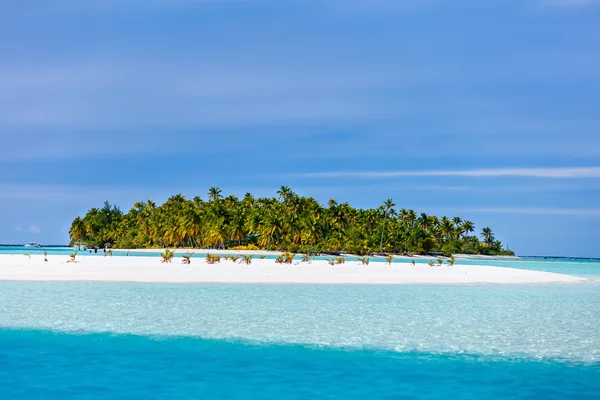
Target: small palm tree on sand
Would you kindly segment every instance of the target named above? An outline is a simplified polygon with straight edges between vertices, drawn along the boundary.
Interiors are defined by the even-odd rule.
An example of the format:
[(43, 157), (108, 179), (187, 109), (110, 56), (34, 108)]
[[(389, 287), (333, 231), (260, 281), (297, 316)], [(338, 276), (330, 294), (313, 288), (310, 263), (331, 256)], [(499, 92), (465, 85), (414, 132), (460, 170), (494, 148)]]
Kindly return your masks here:
[(392, 257), (394, 256), (390, 254), (388, 255), (387, 255), (385, 259), (389, 266), (390, 264), (391, 266), (394, 257)]
[(431, 268), (432, 267), (434, 266), (434, 261), (432, 260), (430, 260), (428, 264)]
[(240, 263), (245, 263), (246, 265), (250, 265), (252, 262), (253, 255), (243, 255), (241, 261), (240, 259)]
[(411, 263), (414, 267), (415, 265), (415, 261), (413, 260), (411, 260)]
[(192, 254), (182, 255), (183, 258), (182, 263), (185, 264), (191, 264), (191, 257), (193, 256), (194, 252), (190, 253)]
[(449, 262), (450, 266), (454, 266), (455, 262), (455, 260), (454, 255), (450, 255), (452, 256), (448, 259), (448, 264)]
[(76, 260), (77, 252), (78, 254), (77, 250), (76, 252), (70, 254), (70, 259), (66, 262), (70, 263), (68, 262), (73, 262), (73, 263), (77, 262)]
[(438, 264), (441, 266), (443, 263), (443, 259), (441, 258), (437, 258)]
[(47, 256), (47, 251), (42, 252), (44, 253), (44, 261), (47, 262), (48, 261)]
[(209, 253), (206, 255), (206, 259), (205, 259), (208, 264), (211, 264), (220, 263), (221, 257), (222, 256), (217, 255), (213, 255)]
[(164, 253), (161, 253), (162, 263), (169, 263), (171, 262), (174, 255), (175, 251), (171, 251), (171, 250), (167, 248)]
[(292, 264), (292, 261), (295, 256), (295, 254), (285, 251), (283, 255), (283, 262), (287, 264)]

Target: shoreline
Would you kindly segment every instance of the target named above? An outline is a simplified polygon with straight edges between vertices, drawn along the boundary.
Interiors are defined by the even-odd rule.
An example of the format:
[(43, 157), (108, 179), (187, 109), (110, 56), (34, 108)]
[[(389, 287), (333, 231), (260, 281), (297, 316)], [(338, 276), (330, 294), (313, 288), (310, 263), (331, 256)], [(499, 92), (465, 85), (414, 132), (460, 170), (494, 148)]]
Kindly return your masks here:
[(250, 265), (223, 260), (219, 263), (210, 265), (201, 258), (192, 258), (191, 265), (181, 264), (181, 258), (175, 258), (172, 263), (164, 264), (160, 260), (141, 256), (113, 257), (79, 256), (76, 263), (67, 263), (68, 256), (49, 255), (46, 263), (42, 255), (0, 255), (0, 281), (70, 281), (168, 283), (274, 284), (350, 284), (391, 285), (454, 285), (477, 284), (524, 284), (579, 283), (592, 281), (590, 279), (554, 273), (502, 267), (467, 265), (447, 265), (430, 267), (424, 264), (396, 263), (389, 265), (382, 263), (373, 263), (364, 267), (357, 261), (348, 261), (344, 264), (331, 266), (326, 261), (316, 260), (309, 263), (295, 261), (291, 264), (277, 264), (271, 259), (254, 259)]

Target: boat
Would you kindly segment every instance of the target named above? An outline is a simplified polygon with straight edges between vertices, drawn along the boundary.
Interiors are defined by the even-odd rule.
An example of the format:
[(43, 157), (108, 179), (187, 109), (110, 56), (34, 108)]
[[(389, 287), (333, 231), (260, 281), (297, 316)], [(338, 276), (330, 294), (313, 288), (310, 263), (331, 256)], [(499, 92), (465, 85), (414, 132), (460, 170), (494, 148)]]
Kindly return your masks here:
[(40, 248), (42, 247), (39, 243), (35, 242), (29, 242), (29, 243), (24, 245), (24, 247), (33, 248)]
[(84, 242), (75, 242), (73, 246), (73, 250), (74, 249), (77, 251), (84, 251), (88, 249), (88, 244)]

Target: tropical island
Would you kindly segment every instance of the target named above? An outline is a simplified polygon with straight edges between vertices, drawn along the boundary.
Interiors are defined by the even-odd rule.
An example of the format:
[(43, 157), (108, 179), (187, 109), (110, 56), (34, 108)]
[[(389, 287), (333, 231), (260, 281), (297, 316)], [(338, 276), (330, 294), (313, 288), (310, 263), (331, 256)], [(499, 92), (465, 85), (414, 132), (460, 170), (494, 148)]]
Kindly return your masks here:
[(100, 208), (92, 208), (82, 217), (76, 217), (72, 222), (69, 233), (71, 242), (85, 242), (92, 246), (127, 249), (182, 248), (289, 251), (295, 253), (344, 253), (362, 255), (387, 253), (404, 255), (441, 254), (448, 256), (455, 254), (514, 255), (511, 250), (505, 249), (489, 227), (484, 227), (478, 236), (471, 234), (476, 231), (474, 224), (459, 217), (439, 217), (402, 208), (398, 210), (391, 198), (375, 209), (358, 209), (332, 199), (324, 207), (315, 198), (299, 196), (287, 186), (282, 186), (274, 198), (256, 198), (248, 192), (242, 199), (232, 195), (224, 197), (220, 188), (210, 187), (206, 201), (197, 196), (190, 200), (178, 193), (159, 206), (153, 201), (137, 202), (126, 214), (118, 207), (107, 202)]

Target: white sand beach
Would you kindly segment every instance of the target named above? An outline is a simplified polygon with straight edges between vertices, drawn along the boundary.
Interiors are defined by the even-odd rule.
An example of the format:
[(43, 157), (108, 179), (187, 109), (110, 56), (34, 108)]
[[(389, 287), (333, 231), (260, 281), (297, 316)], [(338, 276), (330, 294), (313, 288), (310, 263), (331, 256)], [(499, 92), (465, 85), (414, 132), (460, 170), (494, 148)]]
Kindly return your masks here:
[(389, 265), (382, 263), (373, 263), (364, 267), (357, 261), (347, 261), (342, 265), (331, 266), (325, 261), (314, 261), (307, 263), (296, 261), (291, 265), (276, 264), (272, 259), (256, 259), (249, 265), (223, 260), (219, 264), (208, 265), (203, 258), (192, 258), (191, 265), (183, 265), (179, 257), (175, 258), (171, 264), (163, 264), (159, 257), (115, 257), (79, 256), (76, 263), (67, 263), (68, 256), (50, 255), (46, 263), (41, 255), (0, 255), (0, 280), (35, 281), (107, 281), (173, 283), (263, 283), (318, 284), (524, 284), (547, 283), (574, 283), (587, 281), (588, 279), (554, 273), (488, 266), (458, 265), (451, 267), (447, 265), (430, 267), (422, 264), (396, 263)]

